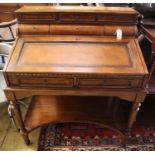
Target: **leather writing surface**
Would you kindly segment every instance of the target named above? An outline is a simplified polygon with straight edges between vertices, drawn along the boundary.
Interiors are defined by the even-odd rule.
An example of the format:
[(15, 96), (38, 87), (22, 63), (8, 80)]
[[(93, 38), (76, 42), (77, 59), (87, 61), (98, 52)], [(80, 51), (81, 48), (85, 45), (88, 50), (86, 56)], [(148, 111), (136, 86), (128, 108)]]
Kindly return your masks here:
[[(106, 42), (102, 43), (78, 42), (48, 42), (50, 43), (42, 42), (41, 43), (35, 42), (25, 42), (22, 49), (21, 50), (20, 56), (17, 63), (20, 66), (25, 66), (29, 65), (38, 66), (44, 66), (71, 67), (132, 67), (133, 64), (131, 58), (131, 54), (129, 46), (128, 48), (128, 43), (114, 43), (116, 42), (110, 43)], [(38, 55), (43, 55), (42, 57), (38, 57), (34, 60), (33, 58)], [(36, 50), (31, 50), (31, 49), (35, 49)], [(72, 57), (72, 59), (69, 58)]]

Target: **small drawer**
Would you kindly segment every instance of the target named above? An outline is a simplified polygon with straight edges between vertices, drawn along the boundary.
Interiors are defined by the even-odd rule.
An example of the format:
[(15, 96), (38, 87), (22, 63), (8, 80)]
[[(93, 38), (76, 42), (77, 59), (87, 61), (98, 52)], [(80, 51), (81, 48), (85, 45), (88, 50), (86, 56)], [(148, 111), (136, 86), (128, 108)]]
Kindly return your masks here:
[(111, 37), (111, 35), (115, 36), (116, 35), (116, 31), (118, 28), (122, 30), (123, 35), (124, 35), (127, 36), (125, 35), (129, 36), (136, 35), (137, 31), (137, 27), (135, 26), (136, 27), (132, 26), (118, 26), (120, 27), (116, 26), (105, 26), (104, 29), (104, 34), (106, 35), (110, 35)]
[(98, 15), (98, 21), (102, 21), (100, 22), (105, 21), (120, 22), (118, 23), (125, 22), (133, 22), (135, 19), (135, 17), (130, 15), (131, 16), (127, 15), (118, 15), (109, 14), (105, 15)]
[(30, 14), (32, 15), (28, 14), (23, 14), (21, 18), (21, 20), (26, 21), (54, 21), (56, 18), (55, 14), (48, 15), (46, 14)]
[(71, 22), (91, 22), (95, 21), (95, 15), (93, 14), (79, 14), (81, 13), (77, 14), (65, 13), (61, 14), (59, 14), (59, 19), (60, 21)]
[(82, 87), (85, 88), (85, 87), (89, 88), (87, 87), (92, 88), (134, 88), (138, 87), (136, 88), (140, 87), (140, 81), (137, 79), (134, 80), (130, 79), (126, 79), (122, 80), (118, 79), (78, 79), (77, 84), (78, 87)]
[(83, 25), (85, 26), (81, 25), (83, 26), (79, 25), (81, 26), (77, 25), (72, 25), (69, 24), (65, 25), (50, 25), (50, 33), (53, 34), (57, 34), (61, 35), (59, 34), (68, 35), (103, 35), (104, 33), (104, 26), (89, 26)]
[(19, 79), (19, 85), (22, 86), (31, 86), (29, 87), (33, 86), (42, 87), (40, 86), (47, 87), (73, 87), (73, 79), (71, 78), (58, 78), (52, 77), (50, 78), (23, 78)]
[(47, 24), (35, 24), (31, 25), (27, 24), (19, 24), (19, 26), (18, 30), (19, 34), (27, 35), (28, 34), (48, 34), (49, 32), (49, 25)]

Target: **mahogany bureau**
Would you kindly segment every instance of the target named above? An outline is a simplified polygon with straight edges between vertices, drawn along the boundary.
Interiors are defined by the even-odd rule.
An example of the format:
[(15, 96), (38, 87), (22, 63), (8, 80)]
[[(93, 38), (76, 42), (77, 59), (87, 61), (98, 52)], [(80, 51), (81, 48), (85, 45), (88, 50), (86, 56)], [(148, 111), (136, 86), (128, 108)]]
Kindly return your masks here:
[[(136, 38), (137, 32), (137, 20), (138, 12), (130, 8), (96, 7), (48, 6), (26, 6), (15, 11), (19, 22), (18, 29), (18, 37), (4, 70), (4, 74), (7, 84), (5, 92), (8, 99), (13, 106), (20, 129), (21, 134), (28, 145), (30, 142), (27, 134), (37, 127), (48, 123), (65, 122), (92, 122), (110, 127), (122, 134), (126, 130), (131, 128), (136, 118), (141, 102), (143, 102), (146, 95), (145, 87), (148, 76), (148, 72), (138, 43)], [(112, 113), (113, 109), (107, 110), (103, 100), (103, 96), (108, 96), (117, 97), (129, 101), (132, 106), (128, 117), (122, 117), (122, 125), (118, 125), (116, 118)], [(17, 102), (21, 98), (33, 96), (29, 109), (24, 119), (22, 118), (20, 108)], [(115, 109), (115, 113), (118, 117), (121, 113)]]

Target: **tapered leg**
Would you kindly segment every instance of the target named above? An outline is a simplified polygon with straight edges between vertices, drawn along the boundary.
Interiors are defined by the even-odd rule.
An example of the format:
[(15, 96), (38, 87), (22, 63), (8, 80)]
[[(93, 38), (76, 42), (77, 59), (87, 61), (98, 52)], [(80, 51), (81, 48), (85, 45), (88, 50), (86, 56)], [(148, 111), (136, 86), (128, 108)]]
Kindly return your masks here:
[(141, 103), (137, 102), (133, 102), (132, 105), (132, 106), (129, 117), (128, 124), (128, 129), (131, 129), (133, 125), (133, 124), (136, 120), (136, 118), (137, 114), (140, 109)]
[(30, 143), (29, 136), (28, 138), (28, 133), (25, 128), (22, 117), (21, 112), (19, 106), (15, 100), (11, 101), (10, 101), (13, 106), (14, 106), (14, 110), (17, 121), (20, 129), (20, 132), (26, 144), (29, 145)]

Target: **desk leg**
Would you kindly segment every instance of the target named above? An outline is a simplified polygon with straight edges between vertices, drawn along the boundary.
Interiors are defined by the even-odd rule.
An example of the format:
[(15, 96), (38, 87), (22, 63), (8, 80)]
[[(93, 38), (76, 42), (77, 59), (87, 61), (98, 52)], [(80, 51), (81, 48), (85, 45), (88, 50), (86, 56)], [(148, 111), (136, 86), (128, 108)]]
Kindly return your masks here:
[(17, 121), (20, 128), (20, 132), (26, 144), (29, 145), (30, 144), (30, 140), (29, 139), (28, 134), (25, 128), (24, 123), (22, 119), (21, 111), (18, 104), (17, 104), (16, 100), (12, 100), (14, 101), (10, 101), (13, 106), (14, 106), (14, 110)]
[(136, 120), (136, 117), (141, 105), (141, 103), (137, 102), (133, 102), (132, 105), (133, 103), (130, 113), (128, 123), (128, 129), (131, 129), (133, 125), (133, 124)]

